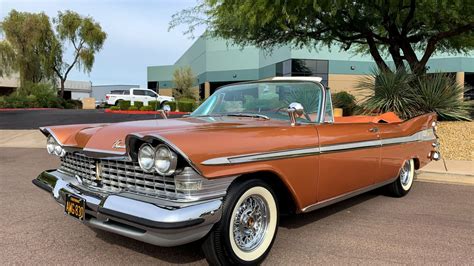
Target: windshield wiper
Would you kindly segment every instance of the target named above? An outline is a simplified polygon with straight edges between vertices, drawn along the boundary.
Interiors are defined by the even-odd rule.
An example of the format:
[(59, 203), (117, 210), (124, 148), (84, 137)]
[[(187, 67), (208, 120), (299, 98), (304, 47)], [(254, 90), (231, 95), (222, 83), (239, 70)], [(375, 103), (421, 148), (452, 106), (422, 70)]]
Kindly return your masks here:
[(224, 114), (227, 116), (244, 117), (261, 118), (267, 120), (271, 119), (268, 116), (260, 114), (246, 113), (233, 113), (231, 114)]

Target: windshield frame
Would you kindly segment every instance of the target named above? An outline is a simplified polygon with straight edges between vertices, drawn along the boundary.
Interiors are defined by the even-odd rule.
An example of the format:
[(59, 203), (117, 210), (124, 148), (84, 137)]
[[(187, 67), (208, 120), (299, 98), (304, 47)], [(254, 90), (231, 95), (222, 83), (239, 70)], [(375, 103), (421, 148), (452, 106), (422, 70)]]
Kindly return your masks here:
[[(250, 81), (234, 83), (221, 86), (216, 89), (215, 92), (224, 88), (239, 85), (253, 84), (264, 83), (312, 83), (316, 85), (321, 91), (321, 98), (322, 96), (319, 115), (317, 121), (303, 121), (300, 123), (311, 124), (320, 124), (325, 122), (326, 103), (327, 99), (326, 100), (327, 94), (327, 88), (322, 84), (320, 82), (309, 80), (282, 79), (280, 76), (278, 80), (266, 80)], [(199, 106), (196, 110), (191, 113), (188, 117), (200, 117), (200, 115), (193, 115), (199, 108)], [(201, 105), (202, 105), (211, 98), (212, 95), (206, 99)], [(207, 115), (210, 116), (223, 116), (223, 114), (216, 114), (214, 115)]]

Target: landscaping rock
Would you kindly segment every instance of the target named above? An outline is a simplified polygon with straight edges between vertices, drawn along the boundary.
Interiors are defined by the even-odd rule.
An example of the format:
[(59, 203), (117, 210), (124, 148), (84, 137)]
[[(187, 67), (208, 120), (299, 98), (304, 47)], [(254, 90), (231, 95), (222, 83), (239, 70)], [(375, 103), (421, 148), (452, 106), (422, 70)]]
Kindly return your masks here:
[(452, 160), (469, 160), (474, 161), (474, 122), (462, 122), (458, 121), (456, 122), (440, 122), (438, 126), (438, 135), (440, 139), (440, 148), (441, 154), (445, 159)]

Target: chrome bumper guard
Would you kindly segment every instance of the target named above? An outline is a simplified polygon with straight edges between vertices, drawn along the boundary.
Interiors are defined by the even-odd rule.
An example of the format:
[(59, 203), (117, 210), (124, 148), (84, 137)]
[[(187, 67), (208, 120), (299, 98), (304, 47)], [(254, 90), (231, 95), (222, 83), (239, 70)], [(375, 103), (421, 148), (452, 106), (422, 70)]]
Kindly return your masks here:
[(202, 238), (211, 230), (212, 226), (220, 220), (222, 213), (221, 209), (222, 199), (217, 199), (179, 206), (152, 203), (135, 195), (131, 196), (126, 193), (112, 194), (102, 194), (82, 189), (78, 186), (75, 178), (55, 170), (43, 172), (31, 182), (50, 193), (58, 203), (64, 206), (66, 195), (71, 194), (86, 200), (86, 217), (83, 222), (89, 226), (115, 233), (141, 241), (160, 246), (170, 247), (189, 243)]

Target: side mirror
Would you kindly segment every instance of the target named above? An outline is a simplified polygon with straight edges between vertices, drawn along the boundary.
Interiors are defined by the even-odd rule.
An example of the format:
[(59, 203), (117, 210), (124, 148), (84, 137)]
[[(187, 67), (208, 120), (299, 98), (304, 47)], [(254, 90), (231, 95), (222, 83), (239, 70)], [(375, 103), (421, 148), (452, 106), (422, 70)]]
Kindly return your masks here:
[(171, 110), (171, 107), (170, 106), (166, 104), (166, 105), (163, 106), (161, 112), (162, 117), (165, 119), (167, 119), (169, 114)]
[(290, 118), (290, 122), (292, 126), (295, 126), (297, 124), (296, 119), (304, 114), (304, 109), (303, 105), (297, 102), (292, 102), (288, 107), (287, 111)]

